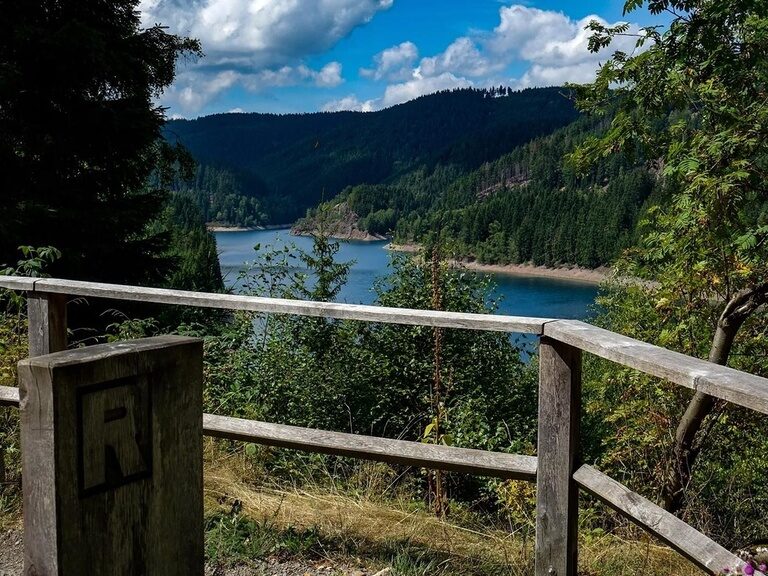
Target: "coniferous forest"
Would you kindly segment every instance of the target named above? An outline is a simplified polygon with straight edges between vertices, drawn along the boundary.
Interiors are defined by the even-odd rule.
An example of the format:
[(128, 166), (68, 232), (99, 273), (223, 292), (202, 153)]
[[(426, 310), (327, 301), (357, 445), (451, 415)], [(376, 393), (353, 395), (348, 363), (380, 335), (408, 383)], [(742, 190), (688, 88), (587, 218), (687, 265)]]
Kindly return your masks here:
[(430, 172), (440, 165), (467, 172), (540, 135), (546, 134), (573, 121), (577, 115), (574, 105), (559, 88), (525, 90), (501, 96), (495, 91), (469, 89), (440, 92), (374, 113), (346, 112), (280, 115), (264, 114), (222, 114), (191, 120), (173, 120), (167, 124), (164, 133), (169, 143), (182, 143), (200, 163), (238, 173), (240, 189), (247, 196), (260, 198), (269, 223), (289, 223), (304, 215), (307, 209), (333, 197), (347, 186), (361, 183), (374, 184), (395, 180), (423, 167)]
[(502, 88), (490, 90), (462, 90), (441, 92), (376, 113), (326, 113), (282, 116), (253, 114), (231, 114), (168, 123), (166, 137), (187, 147), (201, 164), (193, 180), (176, 181), (175, 190), (194, 199), (208, 222), (234, 226), (285, 224), (304, 216), (301, 226), (311, 231), (317, 213), (342, 204), (352, 213), (359, 229), (376, 237), (390, 236), (400, 243), (441, 241), (456, 257), (500, 264), (526, 262), (544, 265), (574, 264), (592, 268), (608, 264), (633, 241), (637, 220), (656, 182), (645, 163), (617, 156), (602, 161), (586, 174), (579, 174), (563, 159), (589, 137), (604, 131), (608, 121), (577, 117), (571, 92), (565, 88), (533, 89), (517, 92)]

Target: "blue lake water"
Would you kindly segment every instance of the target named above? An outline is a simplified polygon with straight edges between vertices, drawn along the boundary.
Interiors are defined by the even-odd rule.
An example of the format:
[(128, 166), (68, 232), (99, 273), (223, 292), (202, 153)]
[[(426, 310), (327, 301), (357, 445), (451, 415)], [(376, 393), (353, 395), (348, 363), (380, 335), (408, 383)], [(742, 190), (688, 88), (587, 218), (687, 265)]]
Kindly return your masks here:
[[(496, 295), (501, 298), (497, 314), (570, 319), (588, 319), (598, 288), (593, 284), (568, 280), (495, 274), (490, 274), (496, 285)], [(391, 252), (385, 248), (387, 242), (352, 242), (341, 242), (338, 257), (339, 261), (354, 261), (347, 283), (338, 297), (338, 301), (356, 304), (373, 304), (376, 297), (372, 288), (375, 278), (387, 276)], [(216, 233), (222, 271), (227, 285), (237, 287), (237, 277), (245, 262), (252, 262), (256, 257), (254, 245), (294, 244), (307, 251), (311, 249), (312, 241), (309, 237), (293, 237), (287, 229), (238, 232), (222, 232)]]

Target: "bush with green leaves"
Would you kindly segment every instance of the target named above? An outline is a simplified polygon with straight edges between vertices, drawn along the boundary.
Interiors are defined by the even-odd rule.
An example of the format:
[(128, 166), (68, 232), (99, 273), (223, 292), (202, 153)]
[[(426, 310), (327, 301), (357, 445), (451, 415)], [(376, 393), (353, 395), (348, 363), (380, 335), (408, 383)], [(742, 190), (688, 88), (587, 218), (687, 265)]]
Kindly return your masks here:
[[(28, 355), (27, 317), (26, 300), (23, 294), (7, 290), (0, 290), (0, 386), (17, 386), (17, 363)], [(18, 410), (0, 407), (0, 456), (3, 460), (0, 464), (0, 469), (4, 472), (5, 478), (0, 478), (6, 484), (0, 484), (0, 520), (6, 512), (17, 511), (20, 504), (20, 463)], [(45, 277), (47, 267), (62, 256), (57, 249), (49, 246), (45, 247), (20, 246), (21, 258), (13, 265), (0, 269), (0, 275), (8, 275), (34, 277)]]
[[(661, 500), (669, 475), (672, 455), (670, 448), (679, 417), (690, 397), (690, 392), (679, 386), (585, 355), (584, 379), (586, 459), (652, 500)], [(765, 473), (768, 450), (768, 423), (759, 413), (719, 401), (703, 430), (701, 450), (687, 486), (687, 507), (681, 515), (687, 522), (710, 535), (726, 546), (743, 546), (767, 537), (764, 522), (747, 520), (763, 518), (768, 507), (768, 478)], [(705, 354), (714, 329), (707, 318), (668, 304), (663, 289), (657, 285), (616, 283), (605, 285), (599, 300), (602, 312), (596, 319), (597, 323), (614, 331), (689, 354)], [(731, 353), (730, 365), (759, 375), (768, 373), (765, 345), (768, 335), (768, 313), (763, 311), (750, 318), (743, 326)]]
[[(267, 317), (238, 313), (222, 335), (206, 339), (206, 408), (210, 411), (279, 423), (483, 449), (529, 452), (535, 440), (536, 376), (520, 359), (520, 353), (507, 334), (464, 330), (439, 330), (424, 326), (409, 326), (278, 315)], [(487, 314), (495, 309), (490, 280), (443, 263), (435, 264), (398, 254), (392, 258), (390, 275), (376, 284), (377, 305), (429, 309), (435, 307), (435, 293), (439, 293), (439, 309)], [(255, 294), (331, 300), (346, 280), (348, 266), (334, 261), (338, 243), (319, 238), (312, 254), (296, 254), (292, 248), (257, 249), (264, 266), (255, 265), (241, 282)], [(293, 257), (301, 260), (310, 273), (297, 272)], [(471, 484), (455, 484), (461, 493)]]

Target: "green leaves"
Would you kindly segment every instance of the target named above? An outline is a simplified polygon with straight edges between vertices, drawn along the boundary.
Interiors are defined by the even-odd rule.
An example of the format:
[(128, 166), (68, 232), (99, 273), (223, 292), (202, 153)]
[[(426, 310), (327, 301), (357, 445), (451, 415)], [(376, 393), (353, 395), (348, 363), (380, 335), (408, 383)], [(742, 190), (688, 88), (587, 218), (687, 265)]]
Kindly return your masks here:
[(768, 235), (768, 226), (764, 225), (756, 228), (737, 238), (735, 241), (741, 250), (748, 251), (756, 249), (760, 244), (764, 243)]
[[(767, 108), (763, 89), (768, 72), (768, 15), (756, 5), (737, 2), (674, 2), (658, 0), (647, 3), (651, 13), (668, 12), (674, 17), (665, 33), (651, 36), (648, 50), (633, 55), (615, 54), (599, 72), (595, 83), (580, 90), (581, 107), (595, 107), (606, 94), (607, 82), (619, 86), (621, 110), (603, 137), (586, 141), (569, 158), (582, 171), (609, 154), (639, 152), (647, 157), (662, 160), (665, 189), (672, 195), (673, 209), (651, 215), (637, 257), (647, 268), (645, 273), (673, 291), (704, 299), (694, 307), (705, 309), (712, 296), (702, 286), (708, 283), (721, 298), (768, 274), (768, 250), (758, 217), (768, 202), (768, 173), (765, 160), (768, 156)], [(621, 31), (590, 25), (601, 45)], [(625, 3), (627, 13), (643, 6), (644, 2), (634, 1)]]
[(629, 0), (624, 4), (623, 11), (623, 15), (626, 15), (631, 12), (643, 6), (644, 0)]
[[(661, 167), (658, 190), (640, 228), (640, 242), (617, 263), (620, 274), (645, 280), (641, 286), (615, 286), (601, 300), (609, 328), (695, 356), (706, 357), (718, 346), (715, 329), (727, 327), (729, 336), (739, 331), (728, 360), (751, 371), (764, 372), (767, 343), (764, 314), (745, 323), (728, 313), (738, 294), (753, 294), (768, 280), (768, 147), (766, 83), (768, 76), (768, 13), (764, 2), (689, 0), (650, 0), (646, 5), (652, 14), (668, 13), (672, 19), (665, 31), (649, 31), (645, 51), (628, 56), (616, 53), (600, 70), (595, 84), (582, 88), (584, 110), (606, 109), (607, 94), (616, 94), (621, 112), (601, 139), (586, 143), (573, 157), (583, 165), (603, 159), (605, 152), (636, 150)], [(611, 429), (605, 455), (606, 465), (620, 468), (650, 461), (660, 462), (659, 469), (643, 470), (646, 484), (669, 478), (666, 488), (679, 495), (674, 482), (686, 487), (690, 518), (708, 516), (729, 529), (740, 522), (720, 521), (768, 489), (763, 481), (757, 491), (751, 478), (743, 483), (723, 477), (731, 458), (740, 462), (749, 433), (746, 427), (713, 441), (721, 430), (715, 414), (702, 430), (699, 421), (684, 423), (685, 435), (674, 429), (687, 399), (652, 381), (623, 381), (624, 396), (618, 396), (614, 375), (604, 370), (593, 384), (600, 394), (598, 403), (608, 400), (611, 421), (620, 427), (618, 433)], [(692, 434), (705, 448), (693, 467), (695, 457), (679, 439)], [(615, 31), (595, 28), (597, 45), (606, 46)], [(668, 464), (668, 442), (677, 437), (676, 454), (687, 454)], [(646, 4), (641, 1), (628, 1), (624, 9), (630, 12)], [(729, 453), (721, 447), (733, 443)]]
[(51, 246), (39, 247), (39, 248), (23, 245), (18, 248), (22, 254), (22, 258), (18, 260), (15, 267), (7, 267), (0, 270), (0, 274), (7, 275), (13, 275), (33, 277), (41, 277), (46, 276), (45, 270), (52, 264), (61, 258), (62, 254), (57, 248)]

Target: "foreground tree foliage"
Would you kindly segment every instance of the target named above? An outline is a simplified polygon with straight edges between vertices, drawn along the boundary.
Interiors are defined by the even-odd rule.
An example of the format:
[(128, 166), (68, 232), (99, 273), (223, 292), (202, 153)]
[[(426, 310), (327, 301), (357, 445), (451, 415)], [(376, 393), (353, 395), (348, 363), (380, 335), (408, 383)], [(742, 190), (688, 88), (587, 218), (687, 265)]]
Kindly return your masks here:
[(164, 110), (153, 103), (155, 97), (174, 80), (176, 59), (201, 54), (197, 41), (169, 34), (160, 26), (141, 29), (137, 0), (60, 2), (48, 0), (36, 2), (0, 2), (0, 105), (0, 190), (0, 210), (3, 220), (0, 230), (0, 264), (15, 261), (18, 245), (57, 246), (63, 258), (50, 269), (51, 274), (85, 279), (134, 282), (155, 280), (163, 275), (167, 262), (161, 255), (168, 240), (167, 233), (148, 233), (147, 223), (162, 210), (166, 195), (157, 187), (147, 186), (148, 177), (155, 168), (167, 169), (178, 159), (179, 151), (161, 142), (159, 133), (165, 120)]
[[(535, 436), (536, 380), (520, 361), (518, 348), (504, 334), (457, 330), (442, 330), (439, 341), (431, 327), (378, 324), (274, 315), (264, 318), (240, 313), (225, 331), (206, 340), (207, 411), (301, 426), (485, 449), (530, 452)], [(380, 305), (431, 309), (435, 306), (435, 290), (440, 291), (439, 307), (446, 310), (485, 313), (494, 310), (486, 281), (441, 262), (438, 267), (400, 255), (393, 260), (391, 273), (376, 288)], [(296, 256), (293, 251), (259, 246), (259, 262), (244, 280), (248, 290), (255, 295), (330, 299), (346, 281), (347, 265), (332, 260), (339, 244), (318, 237), (313, 253)], [(443, 483), (440, 494), (477, 496), (479, 480), (458, 476)], [(298, 275), (294, 270), (298, 257), (310, 269), (310, 276)], [(289, 458), (272, 464), (280, 466), (295, 466)], [(297, 477), (308, 471), (292, 469)]]
[[(647, 3), (651, 14), (670, 13), (672, 20), (667, 29), (648, 28), (641, 30), (634, 54), (616, 52), (600, 70), (594, 84), (579, 88), (579, 108), (597, 115), (617, 105), (619, 109), (604, 137), (589, 139), (570, 159), (581, 168), (617, 151), (657, 159), (669, 198), (649, 211), (638, 247), (623, 264), (622, 272), (658, 283), (641, 295), (649, 299), (664, 329), (655, 335), (658, 342), (694, 354), (705, 353), (713, 363), (728, 364), (740, 336), (744, 346), (755, 345), (736, 365), (759, 372), (765, 368), (759, 361), (765, 354), (765, 340), (752, 340), (762, 333), (754, 315), (762, 315), (768, 294), (768, 3), (761, 1), (654, 0)], [(723, 425), (722, 407), (706, 394), (695, 393), (678, 423), (663, 498), (667, 509), (679, 512), (694, 489), (690, 482), (699, 456)], [(630, 33), (628, 24), (609, 29), (593, 21), (590, 48), (595, 51), (608, 47), (614, 37)], [(640, 0), (625, 3), (627, 14), (646, 5)]]

